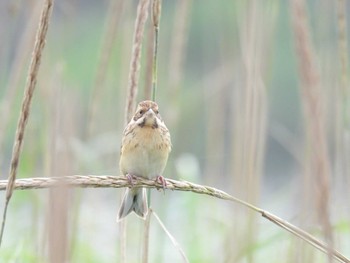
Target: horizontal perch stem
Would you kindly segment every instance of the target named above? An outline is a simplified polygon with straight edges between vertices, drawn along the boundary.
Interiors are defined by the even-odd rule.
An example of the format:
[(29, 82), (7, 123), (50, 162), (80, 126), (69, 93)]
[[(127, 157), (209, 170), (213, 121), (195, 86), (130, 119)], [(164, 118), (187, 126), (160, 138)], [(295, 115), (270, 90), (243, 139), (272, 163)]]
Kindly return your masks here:
[[(317, 239), (313, 236), (288, 222), (270, 213), (239, 199), (232, 196), (222, 191), (212, 187), (200, 185), (185, 181), (179, 181), (170, 179), (166, 179), (167, 189), (173, 190), (195, 192), (193, 193), (203, 194), (226, 200), (233, 201), (251, 209), (261, 214), (265, 218), (312, 245), (312, 246), (325, 253), (331, 252), (331, 256), (339, 262), (343, 262), (350, 263), (350, 260), (334, 249), (330, 250), (327, 244)], [(61, 186), (65, 186), (87, 188), (116, 188), (131, 187), (128, 179), (124, 176), (96, 175), (72, 175), (74, 176), (52, 177), (43, 177), (20, 179), (15, 180), (15, 189), (20, 190), (39, 189), (56, 187)], [(133, 182), (133, 187), (162, 188), (162, 184), (152, 180), (137, 177)], [(7, 184), (7, 180), (0, 180), (0, 190), (6, 190)]]

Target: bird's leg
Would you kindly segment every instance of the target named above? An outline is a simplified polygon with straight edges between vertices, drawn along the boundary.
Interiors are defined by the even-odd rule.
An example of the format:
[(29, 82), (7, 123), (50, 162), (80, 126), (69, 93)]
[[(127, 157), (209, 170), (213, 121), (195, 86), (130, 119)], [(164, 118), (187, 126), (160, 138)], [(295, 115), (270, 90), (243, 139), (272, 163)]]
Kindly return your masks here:
[(134, 181), (138, 178), (136, 176), (128, 173), (126, 175), (128, 183), (132, 186), (130, 187), (131, 189), (134, 185)]
[(164, 177), (160, 175), (157, 175), (155, 181), (157, 183), (158, 183), (162, 184), (162, 188), (165, 193), (165, 191), (167, 185), (166, 181)]

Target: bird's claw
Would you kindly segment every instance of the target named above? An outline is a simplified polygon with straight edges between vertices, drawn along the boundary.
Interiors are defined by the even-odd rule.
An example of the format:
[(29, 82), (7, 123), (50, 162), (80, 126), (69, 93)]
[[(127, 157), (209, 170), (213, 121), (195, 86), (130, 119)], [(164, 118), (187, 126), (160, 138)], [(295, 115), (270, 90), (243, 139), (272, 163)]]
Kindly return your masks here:
[(134, 175), (128, 173), (127, 175), (126, 173), (127, 180), (130, 185), (130, 189), (131, 188), (133, 187), (135, 183), (134, 181), (137, 180), (137, 177)]
[[(162, 188), (165, 194), (165, 189), (167, 188), (167, 184), (165, 178), (163, 176), (159, 175), (157, 176), (156, 177), (155, 182), (158, 183), (160, 183), (162, 186)], [(158, 188), (157, 188), (158, 190), (160, 189)]]

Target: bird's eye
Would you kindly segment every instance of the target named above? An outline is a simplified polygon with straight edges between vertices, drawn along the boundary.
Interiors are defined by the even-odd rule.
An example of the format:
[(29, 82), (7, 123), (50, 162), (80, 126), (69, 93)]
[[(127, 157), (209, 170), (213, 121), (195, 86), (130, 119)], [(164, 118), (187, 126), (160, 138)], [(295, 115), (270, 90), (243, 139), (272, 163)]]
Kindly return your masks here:
[(142, 115), (144, 112), (143, 110), (140, 110), (139, 113), (140, 114)]
[(159, 114), (159, 111), (157, 110), (156, 109), (155, 114)]

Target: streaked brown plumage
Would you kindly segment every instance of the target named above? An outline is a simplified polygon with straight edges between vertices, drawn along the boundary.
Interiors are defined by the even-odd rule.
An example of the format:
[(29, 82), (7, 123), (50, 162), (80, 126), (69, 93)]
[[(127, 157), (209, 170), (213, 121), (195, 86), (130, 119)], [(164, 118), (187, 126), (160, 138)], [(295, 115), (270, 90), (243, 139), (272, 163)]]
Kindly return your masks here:
[[(161, 118), (158, 109), (158, 105), (152, 101), (143, 101), (138, 104), (137, 109), (133, 117), (125, 129), (122, 141), (120, 161), (119, 166), (122, 173), (130, 178), (133, 176), (138, 176), (150, 179), (154, 179), (161, 178), (163, 172), (171, 149), (171, 143), (170, 134), (167, 128)], [(147, 215), (148, 209), (145, 189), (141, 188), (135, 189), (131, 188), (126, 190), (118, 215), (118, 221), (133, 211), (143, 219)]]

